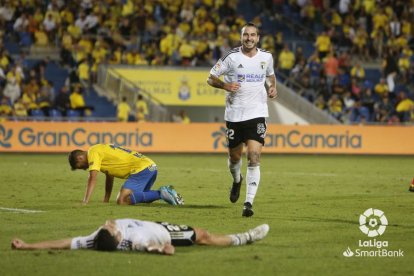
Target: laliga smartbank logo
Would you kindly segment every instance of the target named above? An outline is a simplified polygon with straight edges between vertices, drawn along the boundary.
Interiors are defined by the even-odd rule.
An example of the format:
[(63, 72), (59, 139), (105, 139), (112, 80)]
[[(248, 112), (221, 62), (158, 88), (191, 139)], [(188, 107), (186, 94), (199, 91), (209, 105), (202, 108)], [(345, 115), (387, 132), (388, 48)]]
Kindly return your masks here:
[(360, 226), (360, 230), (369, 237), (374, 237), (382, 235), (385, 231), (387, 224), (388, 226), (388, 221), (383, 211), (376, 209), (369, 208), (371, 209), (367, 209), (364, 213), (360, 215), (359, 220)]
[(383, 235), (388, 225), (388, 221), (383, 211), (378, 209), (368, 208), (364, 213), (360, 215), (359, 220), (359, 228), (363, 234), (370, 238), (374, 238), (374, 239), (363, 240), (359, 240), (357, 248), (353, 250), (349, 247), (343, 252), (343, 256), (348, 257), (403, 257), (405, 252), (401, 249), (395, 250), (391, 250), (389, 247), (389, 242), (386, 240), (379, 240), (373, 237), (378, 237)]

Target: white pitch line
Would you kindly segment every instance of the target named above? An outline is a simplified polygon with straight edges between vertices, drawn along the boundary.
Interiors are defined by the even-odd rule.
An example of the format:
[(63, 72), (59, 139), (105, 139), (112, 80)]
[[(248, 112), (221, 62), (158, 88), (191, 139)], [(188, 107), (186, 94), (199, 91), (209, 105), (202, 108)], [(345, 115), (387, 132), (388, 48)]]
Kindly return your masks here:
[(37, 210), (21, 209), (14, 208), (10, 208), (0, 207), (0, 210), (8, 211), (12, 212), (21, 213), (38, 213), (43, 212), (45, 211)]

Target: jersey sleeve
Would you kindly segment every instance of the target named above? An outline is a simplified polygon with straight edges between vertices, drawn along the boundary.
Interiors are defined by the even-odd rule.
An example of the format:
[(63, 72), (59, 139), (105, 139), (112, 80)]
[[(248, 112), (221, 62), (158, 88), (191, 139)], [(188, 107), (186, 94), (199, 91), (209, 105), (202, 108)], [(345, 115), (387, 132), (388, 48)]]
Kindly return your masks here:
[(88, 159), (89, 167), (89, 171), (96, 170), (96, 171), (100, 171), (102, 159), (102, 154), (94, 150), (90, 150), (88, 153)]
[(71, 250), (84, 249), (93, 249), (94, 245), (94, 240), (98, 232), (101, 228), (98, 229), (90, 235), (88, 236), (81, 236), (73, 238), (71, 242), (71, 246), (70, 248)]
[(266, 76), (268, 77), (272, 75), (274, 75), (274, 66), (273, 57), (270, 53), (270, 56), (267, 68), (266, 69)]
[(217, 62), (210, 71), (210, 74), (214, 76), (219, 77), (224, 74), (228, 72), (229, 64), (229, 58), (224, 59), (224, 61), (222, 58), (217, 61)]

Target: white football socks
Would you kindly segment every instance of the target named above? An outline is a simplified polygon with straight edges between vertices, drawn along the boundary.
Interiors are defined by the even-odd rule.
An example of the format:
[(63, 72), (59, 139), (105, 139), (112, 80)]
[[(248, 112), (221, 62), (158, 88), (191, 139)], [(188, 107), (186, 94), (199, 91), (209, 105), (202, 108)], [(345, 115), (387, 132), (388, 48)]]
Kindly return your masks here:
[(228, 237), (230, 237), (232, 241), (231, 240), (231, 245), (236, 246), (244, 245), (248, 243), (250, 240), (250, 235), (246, 232), (244, 233), (243, 233), (228, 235)]
[(257, 192), (260, 181), (260, 166), (247, 166), (246, 183), (247, 187), (246, 192), (246, 202), (253, 204), (254, 199)]
[(239, 183), (240, 181), (240, 171), (242, 163), (242, 161), (240, 158), (239, 162), (235, 163), (232, 163), (229, 158), (228, 161), (228, 167), (235, 183)]

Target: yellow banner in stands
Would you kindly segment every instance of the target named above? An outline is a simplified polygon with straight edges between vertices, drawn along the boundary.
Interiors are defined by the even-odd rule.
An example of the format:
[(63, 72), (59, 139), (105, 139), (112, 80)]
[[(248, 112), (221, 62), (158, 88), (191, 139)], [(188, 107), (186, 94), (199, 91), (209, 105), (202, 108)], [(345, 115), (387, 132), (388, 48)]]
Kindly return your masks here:
[(166, 105), (183, 106), (224, 106), (225, 102), (225, 90), (213, 88), (206, 83), (209, 71), (195, 71), (179, 69), (172, 69), (168, 70), (164, 69), (132, 68), (118, 68), (113, 70), (121, 76), (135, 84), (143, 90), (149, 93), (155, 98)]

